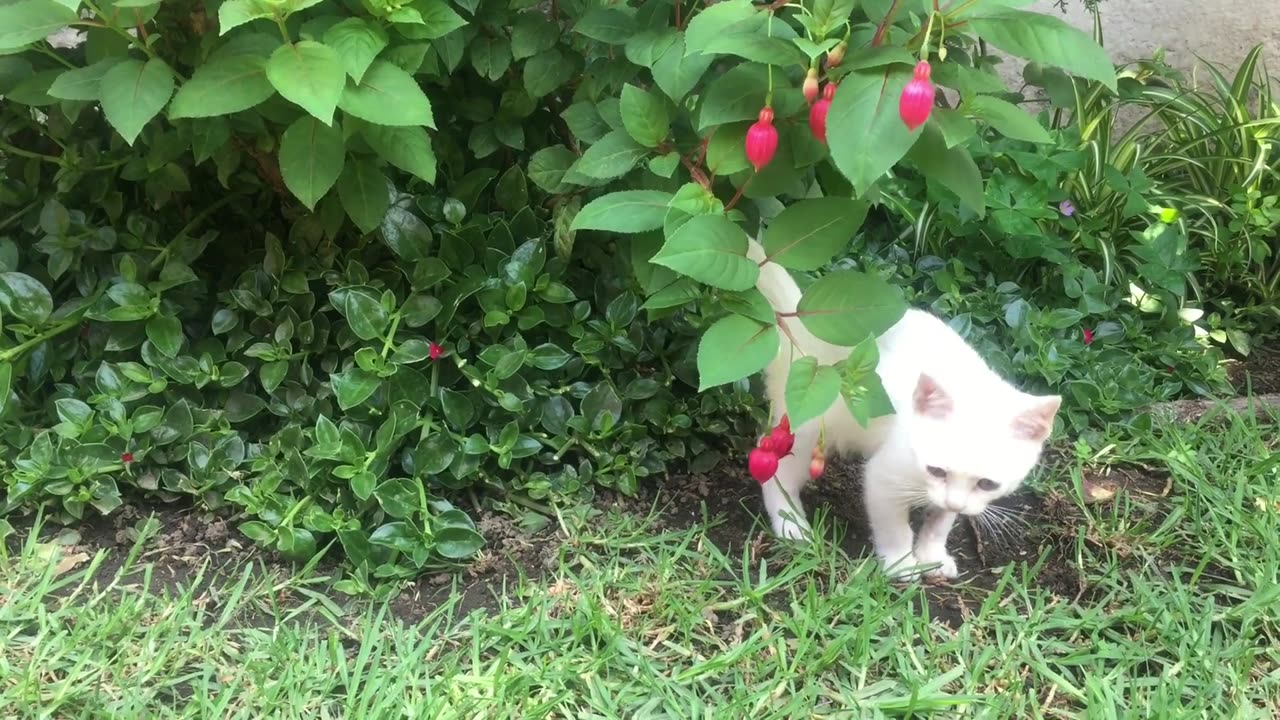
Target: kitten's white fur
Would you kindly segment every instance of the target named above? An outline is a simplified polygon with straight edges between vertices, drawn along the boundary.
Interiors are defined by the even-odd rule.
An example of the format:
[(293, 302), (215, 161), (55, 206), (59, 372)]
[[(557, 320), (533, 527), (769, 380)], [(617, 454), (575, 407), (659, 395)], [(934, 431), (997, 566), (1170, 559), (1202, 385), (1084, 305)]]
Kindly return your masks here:
[[(1061, 401), (1060, 396), (1033, 396), (1019, 391), (990, 369), (974, 349), (941, 320), (923, 311), (911, 310), (878, 340), (879, 360), (877, 371), (897, 414), (872, 420), (866, 428), (854, 420), (843, 401), (838, 401), (823, 416), (828, 454), (858, 453), (865, 457), (864, 496), (876, 553), (892, 574), (901, 577), (915, 576), (920, 566), (937, 566), (928, 574), (950, 578), (958, 574), (955, 561), (946, 549), (946, 539), (958, 515), (980, 515), (993, 501), (1015, 490), (1039, 459)], [(800, 491), (809, 480), (808, 469), (813, 448), (818, 443), (820, 424), (816, 419), (792, 430), (797, 436), (791, 456), (781, 459), (776, 478), (762, 486), (764, 502), (775, 533), (798, 540), (810, 532), (800, 501)], [(788, 318), (778, 357), (765, 369), (766, 389), (777, 419), (785, 409), (785, 388), (792, 361), (806, 354), (828, 365), (848, 357), (849, 350), (815, 338), (798, 319)], [(778, 313), (795, 312), (802, 292), (786, 269), (773, 262), (762, 265), (757, 286)], [(928, 508), (918, 537), (914, 536), (908, 517), (911, 507)], [(751, 240), (748, 256), (759, 263), (765, 259), (763, 247)]]

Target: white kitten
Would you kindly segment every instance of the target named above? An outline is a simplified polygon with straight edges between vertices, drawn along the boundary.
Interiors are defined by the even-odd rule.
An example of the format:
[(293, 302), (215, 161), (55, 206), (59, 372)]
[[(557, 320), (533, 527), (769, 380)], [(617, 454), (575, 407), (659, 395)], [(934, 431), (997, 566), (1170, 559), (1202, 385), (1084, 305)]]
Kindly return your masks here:
[[(897, 414), (874, 419), (864, 428), (854, 419), (841, 399), (823, 415), (828, 452), (856, 452), (865, 456), (864, 495), (876, 553), (895, 576), (914, 576), (918, 565), (936, 565), (929, 575), (951, 578), (958, 574), (955, 561), (946, 550), (946, 539), (958, 514), (977, 516), (993, 501), (1015, 490), (1039, 459), (1060, 405), (1060, 396), (1033, 396), (1019, 391), (997, 375), (965, 341), (941, 320), (923, 311), (911, 310), (879, 339), (879, 375)], [(776, 534), (788, 538), (804, 538), (809, 530), (800, 501), (800, 491), (809, 480), (808, 465), (821, 428), (817, 419), (793, 430), (797, 438), (791, 455), (781, 460), (776, 478), (762, 485), (764, 502)], [(792, 360), (808, 354), (829, 365), (847, 357), (850, 350), (818, 340), (796, 318), (789, 318), (778, 357), (764, 370), (768, 395), (779, 417), (785, 410), (785, 387)], [(802, 293), (786, 269), (772, 262), (762, 266), (757, 286), (779, 313), (794, 312)], [(918, 537), (914, 537), (908, 514), (912, 507), (928, 508)], [(763, 248), (752, 240), (748, 255), (759, 263), (765, 258)]]

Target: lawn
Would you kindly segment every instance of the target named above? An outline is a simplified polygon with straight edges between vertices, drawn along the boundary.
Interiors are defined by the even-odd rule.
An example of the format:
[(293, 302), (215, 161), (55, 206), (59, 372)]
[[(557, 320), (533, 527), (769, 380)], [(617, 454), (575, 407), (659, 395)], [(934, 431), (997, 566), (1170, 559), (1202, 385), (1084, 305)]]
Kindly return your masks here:
[(958, 527), (962, 577), (951, 585), (891, 585), (867, 557), (861, 510), (848, 502), (854, 480), (846, 467), (819, 491), (823, 541), (799, 548), (773, 541), (757, 521), (756, 490), (737, 478), (678, 479), (639, 501), (602, 495), (590, 517), (567, 517), (532, 535), (514, 528), (471, 568), (423, 579), (386, 603), (348, 602), (328, 591), (326, 567), (288, 569), (226, 541), (219, 553), (181, 544), (167, 527), (205, 522), (181, 513), (123, 528), (110, 540), (31, 529), (14, 533), (0, 567), (0, 717), (27, 718), (660, 718), (940, 717), (1273, 718), (1280, 714), (1280, 465), (1273, 422), (1219, 414), (1192, 424), (1117, 429), (1059, 452), (997, 526)]

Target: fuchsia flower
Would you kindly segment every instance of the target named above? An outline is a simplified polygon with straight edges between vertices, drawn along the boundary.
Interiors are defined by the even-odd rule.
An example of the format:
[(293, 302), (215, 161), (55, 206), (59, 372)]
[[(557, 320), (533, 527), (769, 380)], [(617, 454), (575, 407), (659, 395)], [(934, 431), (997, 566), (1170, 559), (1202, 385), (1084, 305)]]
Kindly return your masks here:
[(434, 361), (438, 359), (443, 355), (444, 351), (442, 346), (434, 342), (429, 342), (429, 356), (430, 360)]
[(921, 60), (915, 68), (913, 79), (907, 83), (902, 92), (899, 105), (900, 117), (909, 130), (913, 131), (926, 122), (933, 108), (935, 93), (935, 89), (930, 79), (931, 68), (929, 62)]
[(766, 483), (776, 475), (780, 459), (790, 454), (796, 436), (791, 432), (788, 418), (784, 413), (778, 425), (760, 439), (756, 448), (751, 451), (748, 457), (748, 469), (752, 477), (761, 484)]
[(1086, 346), (1091, 345), (1094, 339), (1094, 333), (1092, 329), (1088, 328), (1083, 328), (1083, 341)]
[(757, 122), (749, 128), (745, 142), (745, 150), (747, 157), (757, 172), (770, 163), (777, 149), (778, 143), (778, 132), (773, 125), (774, 113), (770, 107), (765, 107), (760, 111)]
[(821, 142), (826, 142), (826, 125), (828, 112), (836, 91), (836, 85), (829, 82), (824, 89), (822, 98), (812, 105), (809, 116), (809, 124), (812, 134)]
[(760, 484), (766, 483), (776, 475), (779, 462), (778, 456), (769, 449), (758, 447), (750, 452), (748, 459), (748, 466), (751, 476)]

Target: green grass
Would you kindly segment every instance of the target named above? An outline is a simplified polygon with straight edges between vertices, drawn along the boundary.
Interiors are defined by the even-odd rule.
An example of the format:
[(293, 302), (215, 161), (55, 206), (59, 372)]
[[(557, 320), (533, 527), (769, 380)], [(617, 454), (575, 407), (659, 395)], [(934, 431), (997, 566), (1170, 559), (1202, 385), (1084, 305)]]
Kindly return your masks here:
[[(458, 612), (459, 594), (419, 622), (405, 624), (382, 605), (344, 610), (323, 594), (322, 579), (278, 578), (251, 568), (211, 581), (197, 577), (173, 591), (148, 593), (148, 566), (131, 557), (119, 573), (99, 573), (104, 557), (57, 576), (55, 548), (30, 540), (0, 561), (0, 718), (765, 718), (910, 716), (1015, 718), (1274, 718), (1280, 711), (1280, 459), (1273, 455), (1275, 428), (1237, 419), (1228, 423), (1109, 437), (1101, 449), (1079, 447), (1082, 460), (1045, 478), (1044, 492), (1061, 494), (1070, 509), (1035, 536), (1056, 538), (1045, 552), (1030, 544), (1029, 561), (997, 569), (994, 590), (976, 583), (949, 589), (889, 586), (871, 563), (824, 542), (801, 550), (747, 541), (729, 555), (708, 537), (708, 524), (661, 533), (650, 518), (620, 515), (569, 534), (545, 578), (511, 578), (506, 599), (468, 613)], [(1106, 463), (1144, 465), (1169, 474), (1169, 497), (1133, 490), (1104, 505), (1073, 504), (1082, 473)], [(929, 615), (931, 594), (965, 605), (967, 618), (955, 628)], [(1077, 595), (1051, 591), (1046, 574), (1068, 570), (1084, 581)]]

